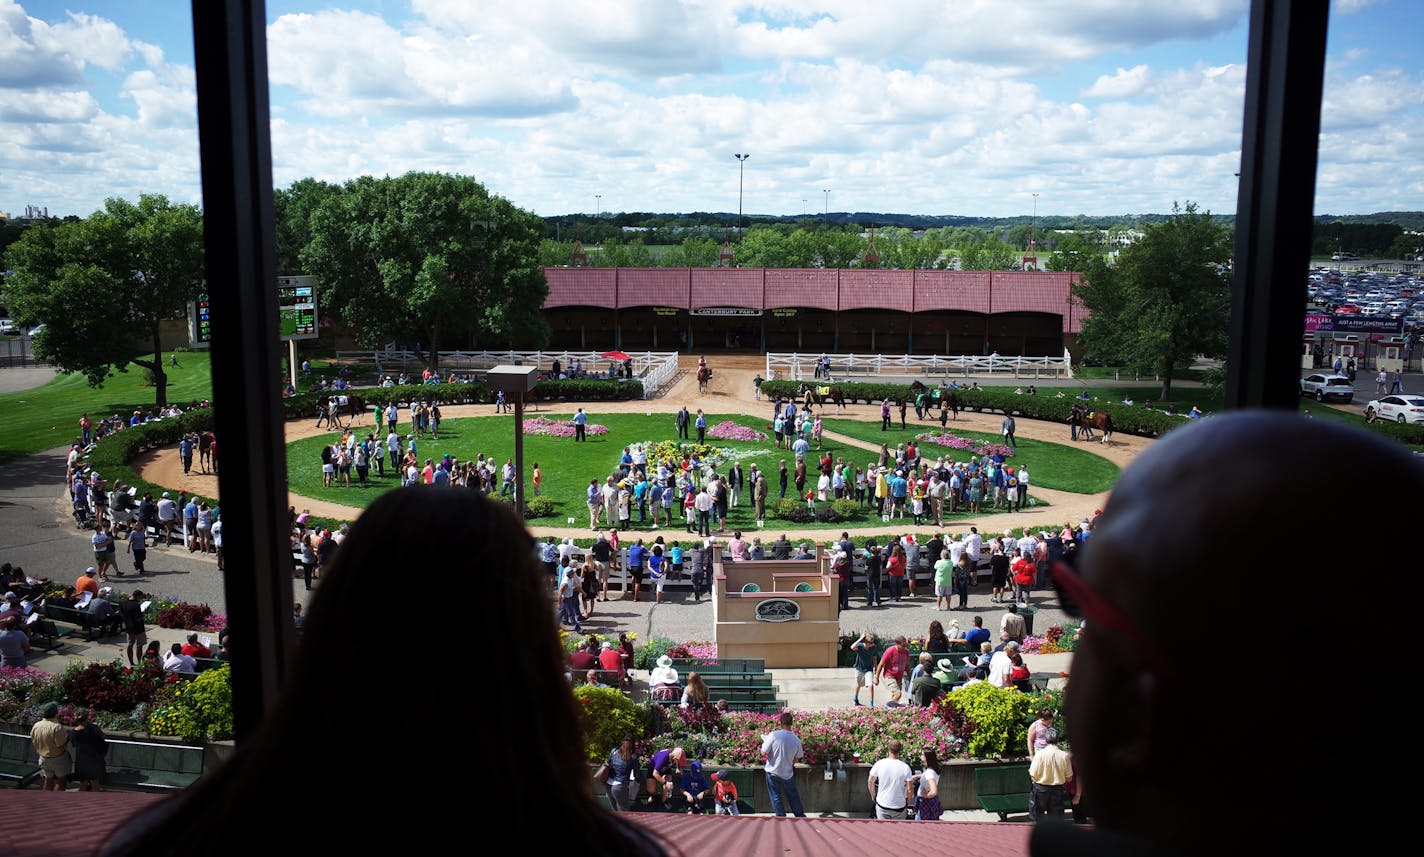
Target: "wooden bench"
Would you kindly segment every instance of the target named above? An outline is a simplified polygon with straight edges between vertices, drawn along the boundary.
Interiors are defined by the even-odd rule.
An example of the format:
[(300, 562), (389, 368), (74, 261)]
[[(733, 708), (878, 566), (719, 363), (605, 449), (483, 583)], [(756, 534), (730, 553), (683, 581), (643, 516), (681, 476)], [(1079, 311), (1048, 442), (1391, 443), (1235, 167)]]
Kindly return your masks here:
[(984, 811), (998, 813), (1000, 821), (1006, 821), (1009, 813), (1027, 813), (1030, 807), (1031, 795), (1031, 781), (1029, 775), (1029, 766), (1005, 766), (975, 769), (975, 787), (976, 797)]
[(96, 634), (101, 637), (116, 634), (122, 620), (116, 609), (106, 621), (101, 621), (92, 613), (84, 610), (45, 603), (44, 614), (47, 619), (71, 625), (84, 631), (86, 641), (96, 640)]
[(13, 785), (19, 789), (26, 788), (29, 783), (41, 774), (41, 769), (38, 764), (38, 756), (28, 735), (9, 733), (0, 733), (0, 782)]
[(204, 749), (200, 747), (121, 740), (109, 738), (106, 760), (107, 776), (105, 785), (115, 788), (165, 793), (187, 788), (197, 781), (204, 771)]

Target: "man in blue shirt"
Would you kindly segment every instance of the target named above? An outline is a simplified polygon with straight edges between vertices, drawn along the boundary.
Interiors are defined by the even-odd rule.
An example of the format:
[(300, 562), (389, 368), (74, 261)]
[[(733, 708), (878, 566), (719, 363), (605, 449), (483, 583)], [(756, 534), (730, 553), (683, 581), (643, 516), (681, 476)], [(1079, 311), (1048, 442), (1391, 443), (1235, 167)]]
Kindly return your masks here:
[(697, 434), (697, 443), (701, 444), (705, 442), (705, 436), (707, 424), (706, 418), (702, 409), (698, 409), (695, 425)]
[(645, 559), (647, 552), (642, 539), (638, 539), (636, 543), (628, 549), (628, 574), (633, 584), (634, 602), (638, 601)]
[(575, 441), (581, 441), (586, 442), (586, 427), (587, 417), (583, 409), (579, 408), (573, 419), (576, 433), (575, 436)]
[(964, 639), (971, 649), (977, 651), (981, 643), (990, 641), (990, 632), (983, 627), (983, 621), (981, 616), (974, 616), (972, 620), (974, 626), (965, 633)]

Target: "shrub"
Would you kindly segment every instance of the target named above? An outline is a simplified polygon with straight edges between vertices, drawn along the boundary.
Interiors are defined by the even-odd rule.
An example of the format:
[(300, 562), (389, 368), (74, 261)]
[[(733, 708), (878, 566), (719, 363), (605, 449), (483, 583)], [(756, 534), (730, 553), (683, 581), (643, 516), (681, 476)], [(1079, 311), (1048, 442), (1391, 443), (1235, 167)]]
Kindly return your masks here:
[(525, 504), (524, 516), (526, 519), (548, 517), (554, 515), (556, 511), (556, 503), (550, 498), (542, 495), (529, 498)]
[(833, 500), (831, 506), (837, 513), (842, 521), (851, 521), (858, 520), (864, 515), (865, 509), (861, 504), (852, 499), (846, 498)]
[(986, 682), (978, 682), (945, 695), (937, 709), (943, 722), (951, 726), (966, 720), (973, 725), (972, 734), (968, 736), (967, 749), (970, 755), (984, 758), (1023, 755), (1033, 698), (1014, 689), (1000, 689)]
[(658, 659), (676, 645), (675, 641), (667, 638), (654, 636), (650, 638), (644, 646), (635, 649), (634, 662), (634, 668), (638, 669), (649, 670), (655, 666)]
[(814, 518), (814, 514), (806, 505), (804, 501), (789, 497), (779, 499), (774, 508), (775, 517), (798, 523), (810, 523)]
[(233, 717), (230, 666), (224, 665), (218, 668), (207, 670), (189, 682), (180, 681), (165, 688), (159, 695), (149, 717), (149, 732), (159, 736), (177, 736), (186, 741), (225, 740), (233, 736)]
[(152, 701), (158, 689), (177, 679), (154, 665), (127, 667), (116, 661), (108, 663), (73, 663), (59, 678), (59, 685), (67, 702), (100, 710), (121, 713), (129, 712), (141, 703)]
[(581, 685), (572, 689), (578, 704), (580, 723), (585, 742), (586, 755), (589, 761), (601, 761), (606, 758), (611, 749), (617, 746), (625, 734), (632, 734), (637, 741), (647, 732), (648, 710), (634, 703), (619, 690), (611, 688), (597, 688), (590, 685)]
[(206, 620), (212, 615), (212, 611), (207, 604), (196, 605), (185, 603), (178, 603), (173, 606), (159, 611), (157, 618), (158, 627), (196, 630), (201, 629), (206, 629)]

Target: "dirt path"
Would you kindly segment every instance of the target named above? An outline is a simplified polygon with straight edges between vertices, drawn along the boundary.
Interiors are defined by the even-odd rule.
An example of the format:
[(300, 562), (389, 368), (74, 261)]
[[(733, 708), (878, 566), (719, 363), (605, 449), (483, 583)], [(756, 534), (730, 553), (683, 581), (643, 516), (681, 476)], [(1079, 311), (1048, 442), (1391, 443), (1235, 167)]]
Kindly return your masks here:
[[(758, 355), (709, 356), (713, 374), (707, 393), (697, 393), (696, 357), (683, 357), (681, 371), (660, 397), (648, 400), (583, 403), (591, 418), (600, 413), (674, 413), (682, 406), (711, 413), (760, 414), (770, 416), (771, 402), (755, 399), (752, 379), (758, 371), (764, 371), (764, 359)], [(987, 532), (1006, 526), (1050, 527), (1092, 516), (1106, 502), (1107, 492), (1087, 495), (1036, 486), (1031, 492), (1052, 505), (1026, 509), (1012, 515), (1000, 514), (956, 521), (946, 529), (960, 532), (975, 524)], [(147, 453), (134, 461), (134, 469), (152, 483), (207, 496), (217, 495), (217, 477), (196, 472), (183, 475), (176, 447)], [(1110, 444), (1085, 444), (1085, 448), (1125, 468), (1152, 441), (1148, 439), (1119, 433)], [(361, 509), (290, 493), (288, 503), (319, 516), (352, 521)], [(1067, 426), (1021, 418), (1016, 425), (1020, 437), (1062, 444), (1070, 444)], [(949, 427), (998, 434), (1002, 415), (964, 412)], [(872, 405), (852, 405), (843, 410), (826, 410), (825, 416), (879, 422), (879, 407)], [(314, 426), (314, 418), (288, 422), (285, 433), (287, 442), (328, 433)], [(493, 415), (493, 405), (460, 405), (441, 408), (446, 419)], [(587, 538), (586, 527), (531, 527), (536, 536)], [(879, 522), (847, 530), (853, 535), (870, 535), (906, 525), (899, 519), (889, 524)], [(871, 451), (879, 450), (876, 445), (827, 431), (825, 435), (842, 443)], [(824, 528), (786, 528), (806, 535), (837, 534), (845, 528), (832, 525)], [(569, 412), (580, 405), (576, 402), (553, 405), (553, 412)], [(370, 414), (365, 414), (356, 426), (372, 427)], [(768, 523), (767, 531), (780, 529), (780, 521)], [(551, 412), (548, 404), (528, 413)]]

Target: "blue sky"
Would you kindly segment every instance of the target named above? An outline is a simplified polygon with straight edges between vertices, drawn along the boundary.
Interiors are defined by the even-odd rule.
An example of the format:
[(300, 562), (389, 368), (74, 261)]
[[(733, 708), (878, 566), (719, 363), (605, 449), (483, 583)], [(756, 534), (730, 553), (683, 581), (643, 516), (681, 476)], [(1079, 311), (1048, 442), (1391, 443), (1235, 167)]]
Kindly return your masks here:
[[(822, 209), (855, 210), (1006, 216), (1030, 212), (1036, 192), (1041, 214), (1161, 212), (1186, 199), (1220, 212), (1234, 210), (1248, 18), (1248, 0), (1021, 0), (892, 0), (872, 6), (860, 0), (602, 0), (597, 4), (471, 0), (409, 0), (405, 2), (268, 3), (276, 184), (311, 176), (338, 182), (359, 175), (434, 169), (470, 174), (523, 207), (545, 215), (603, 210), (737, 210), (737, 152), (746, 152), (745, 209), (752, 213), (791, 214)], [(153, 192), (199, 202), (189, 6), (173, 2), (0, 0), (0, 183), (0, 212), (46, 204), (54, 214), (88, 213), (108, 197)], [(1424, 4), (1407, 0), (1337, 0), (1332, 12), (1316, 212), (1347, 213), (1424, 208), (1424, 67), (1411, 44), (1424, 29)]]

